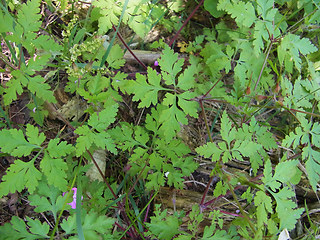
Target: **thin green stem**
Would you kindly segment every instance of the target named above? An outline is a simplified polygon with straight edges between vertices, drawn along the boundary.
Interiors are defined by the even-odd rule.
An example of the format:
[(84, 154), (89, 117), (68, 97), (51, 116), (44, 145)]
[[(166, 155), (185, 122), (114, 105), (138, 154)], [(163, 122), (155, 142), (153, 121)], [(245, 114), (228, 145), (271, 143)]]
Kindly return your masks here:
[(256, 230), (248, 215), (247, 214), (243, 209), (239, 201), (238, 200), (236, 195), (233, 189), (233, 188), (229, 182), (227, 181), (228, 186), (231, 193), (234, 199), (235, 200), (240, 211), (243, 216), (247, 221), (250, 227), (254, 234), (256, 231)]
[(122, 239), (122, 238), (126, 233), (130, 228), (131, 230), (131, 228), (135, 221), (139, 220), (138, 219), (145, 210), (153, 200), (156, 196), (158, 194), (158, 190), (152, 197), (146, 205), (135, 219), (127, 228), (120, 237), (119, 240)]
[(200, 101), (200, 105), (201, 107), (204, 120), (207, 132), (207, 133), (209, 136), (210, 142), (214, 142), (213, 141), (210, 130), (207, 119), (203, 105), (203, 103), (204, 102)]
[(0, 59), (6, 63), (4, 64), (6, 64), (10, 67), (15, 70), (19, 69), (18, 68), (8, 61), (5, 55), (1, 52), (0, 53)]
[(60, 220), (60, 219), (62, 215), (66, 205), (67, 205), (67, 200), (68, 200), (71, 193), (71, 191), (73, 187), (75, 184), (76, 179), (79, 172), (80, 167), (82, 162), (82, 158), (81, 156), (76, 173), (74, 176), (72, 183), (70, 187), (70, 189), (67, 194), (67, 197), (66, 197), (61, 211), (60, 212), (55, 224), (55, 226), (51, 234), (50, 239), (51, 240), (55, 239), (54, 238), (55, 233), (57, 230)]
[(271, 42), (268, 49), (263, 65), (259, 74), (259, 76), (257, 80), (255, 85), (254, 92), (255, 92), (260, 80), (262, 76), (262, 74), (265, 68), (267, 61), (268, 58), (271, 50), (272, 49), (273, 41), (271, 41)]
[(0, 104), (0, 112), (4, 118), (6, 122), (10, 129), (12, 128), (12, 126), (10, 122), (10, 120), (5, 112), (2, 108)]

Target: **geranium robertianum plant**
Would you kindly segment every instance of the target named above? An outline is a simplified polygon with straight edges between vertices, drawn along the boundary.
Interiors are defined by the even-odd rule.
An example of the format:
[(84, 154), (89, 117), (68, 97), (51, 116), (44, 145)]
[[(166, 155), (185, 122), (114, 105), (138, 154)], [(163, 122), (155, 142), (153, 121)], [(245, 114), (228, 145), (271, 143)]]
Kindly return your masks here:
[[(1, 118), (0, 145), (2, 157), (12, 156), (14, 160), (5, 171), (0, 184), (0, 197), (20, 192), (39, 215), (39, 219), (14, 217), (0, 228), (0, 234), (5, 239), (40, 239), (44, 238), (79, 239), (149, 239), (240, 239), (277, 239), (279, 233), (293, 230), (308, 210), (302, 202), (296, 201), (295, 187), (303, 179), (309, 189), (317, 193), (320, 179), (319, 148), (319, 57), (318, 42), (320, 9), (316, 1), (270, 1), (210, 0), (200, 1), (183, 22), (178, 21), (180, 14), (189, 12), (181, 1), (157, 2), (96, 0), (80, 11), (75, 3), (63, 1), (59, 7), (55, 2), (32, 0), (20, 5), (12, 1), (2, 1), (0, 15), (1, 50), (9, 53), (0, 55), (5, 67), (2, 73), (10, 78), (1, 87)], [(144, 39), (157, 22), (163, 28), (177, 32), (167, 46), (162, 40), (151, 45), (161, 51), (160, 58), (149, 67), (137, 59), (141, 66), (140, 73), (125, 73), (124, 51), (120, 42), (132, 53), (121, 33), (121, 27), (125, 27)], [(201, 164), (200, 158), (211, 164), (212, 171), (198, 202), (185, 212), (176, 210), (176, 190), (172, 198), (174, 209), (173, 213), (153, 203), (160, 190), (167, 186), (176, 189), (185, 188), (188, 179)], [(179, 49), (185, 54), (180, 55), (171, 47), (181, 32), (188, 36), (187, 25), (197, 11), (205, 14), (213, 22), (195, 37), (189, 30), (191, 40)], [(19, 125), (11, 119), (11, 108), (20, 101), (22, 94), (27, 96), (30, 119)], [(50, 28), (50, 21), (41, 13), (44, 8), (66, 13), (65, 22), (57, 25), (62, 32), (63, 39)], [(238, 209), (233, 212), (218, 208), (215, 203), (223, 197), (230, 197)], [(56, 89), (63, 80), (64, 90), (71, 98), (59, 110)], [(247, 164), (243, 171), (231, 172), (226, 168), (236, 162)], [(195, 124), (196, 120), (201, 123), (196, 135), (191, 135), (185, 129)], [(65, 124), (57, 131), (50, 128), (50, 120)], [(70, 188), (80, 192), (70, 206)], [(310, 219), (309, 235), (319, 234)], [(69, 113), (73, 107), (82, 113), (76, 119)], [(199, 227), (207, 218), (211, 222), (204, 228)], [(233, 217), (232, 221), (224, 221), (224, 214)], [(114, 164), (121, 170), (113, 172)], [(275, 122), (275, 118), (281, 119), (282, 123)]]

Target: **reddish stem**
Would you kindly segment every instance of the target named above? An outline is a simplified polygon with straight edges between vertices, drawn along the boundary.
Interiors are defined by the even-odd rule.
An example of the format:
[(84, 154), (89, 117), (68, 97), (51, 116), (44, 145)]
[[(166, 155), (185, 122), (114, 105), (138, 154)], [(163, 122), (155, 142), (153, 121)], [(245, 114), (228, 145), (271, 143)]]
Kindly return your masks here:
[(202, 199), (200, 203), (200, 206), (203, 206), (205, 199), (209, 190), (209, 186), (210, 188), (211, 183), (213, 180), (214, 176), (211, 176), (209, 181), (208, 182), (205, 190), (203, 194)]
[[(147, 207), (145, 216), (144, 221), (145, 223), (147, 221), (148, 215), (150, 208), (151, 202), (150, 202)], [(153, 196), (153, 193), (151, 193), (150, 198), (151, 200)]]
[(117, 30), (115, 26), (113, 25), (112, 27), (115, 32), (116, 32), (118, 37), (122, 43), (123, 43), (126, 48), (131, 54), (138, 62), (138, 63), (146, 69), (147, 69), (147, 67), (133, 52), (124, 40), (119, 32), (117, 32)]
[(178, 36), (182, 30), (190, 20), (201, 5), (203, 4), (204, 0), (201, 0), (201, 1), (188, 17), (181, 27), (180, 28), (172, 39), (169, 44), (169, 47), (173, 46), (172, 45), (176, 40)]
[[(202, 205), (201, 205), (203, 209), (206, 209), (209, 205), (213, 204), (213, 203), (221, 198), (226, 196), (230, 194), (231, 192), (229, 189), (225, 195), (221, 195), (207, 202)], [(233, 189), (236, 190), (240, 188), (244, 186), (237, 186)]]
[[(99, 173), (102, 177), (105, 183), (112, 194), (115, 200), (116, 199), (118, 198), (116, 194), (114, 192), (112, 188), (106, 179), (100, 168), (97, 163), (93, 156), (89, 150), (87, 150), (87, 152), (92, 160), (94, 164), (98, 170)], [(126, 214), (125, 210), (123, 206), (120, 202), (117, 202), (117, 204), (120, 209), (120, 211), (127, 224), (130, 224), (130, 221), (127, 215)], [(129, 229), (129, 234), (131, 235), (133, 233), (130, 233), (132, 230), (132, 228)], [(135, 228), (133, 228), (133, 232), (134, 231), (136, 232)]]
[(225, 214), (228, 215), (238, 217), (244, 217), (241, 215), (237, 214), (228, 212), (221, 210), (220, 211), (220, 212)]

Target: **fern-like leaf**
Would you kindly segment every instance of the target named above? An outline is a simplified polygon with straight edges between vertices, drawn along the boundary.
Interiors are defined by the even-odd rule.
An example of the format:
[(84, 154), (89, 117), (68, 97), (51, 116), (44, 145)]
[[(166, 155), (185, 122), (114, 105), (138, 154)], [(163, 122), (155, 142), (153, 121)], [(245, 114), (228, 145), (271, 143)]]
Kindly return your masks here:
[(22, 191), (25, 187), (28, 188), (29, 192), (32, 193), (34, 192), (42, 175), (35, 167), (34, 164), (34, 160), (32, 160), (28, 162), (24, 162), (20, 160), (16, 160), (15, 163), (10, 166), (7, 171), (6, 175), (3, 176), (2, 181), (0, 185), (1, 186), (0, 191), (0, 197), (7, 195), (10, 191), (10, 193), (14, 193), (16, 191)]
[(66, 199), (68, 195), (66, 194), (62, 197), (62, 192), (57, 188), (51, 185), (49, 185), (44, 181), (40, 181), (37, 189), (36, 194), (30, 195), (28, 198), (30, 202), (30, 205), (35, 206), (35, 211), (40, 213), (45, 212), (51, 212), (55, 220), (57, 219), (58, 215), (58, 213), (62, 210), (67, 210), (72, 207), (69, 206), (71, 205), (66, 204)]
[(118, 3), (112, 0), (97, 0), (92, 3), (95, 6), (99, 8), (100, 17), (99, 18), (99, 34), (104, 34), (109, 30), (111, 29), (113, 24), (115, 25), (118, 24), (119, 18), (118, 20), (118, 16), (120, 16), (122, 10)]
[(313, 145), (319, 148), (320, 144), (320, 127), (319, 123), (315, 123), (309, 122), (305, 119), (301, 119), (301, 128), (300, 126), (295, 129), (295, 131), (286, 136), (282, 143), (285, 147), (289, 147), (292, 145), (294, 149), (300, 145), (304, 145), (302, 152), (302, 159), (306, 161), (306, 168), (309, 180), (312, 187), (314, 191), (317, 191), (317, 185), (320, 181), (320, 164), (319, 159), (320, 153), (318, 150), (314, 149)]
[(294, 191), (289, 188), (290, 184), (296, 184), (300, 181), (301, 175), (301, 171), (297, 168), (298, 160), (281, 162), (276, 166), (273, 176), (272, 171), (271, 162), (268, 160), (265, 165), (263, 182), (268, 189), (269, 193), (275, 198), (277, 205), (276, 212), (280, 220), (280, 229), (286, 228), (290, 230), (294, 228), (297, 220), (303, 212), (302, 208), (297, 209), (297, 205), (292, 199), (295, 195)]
[(299, 39), (301, 38), (297, 35), (291, 34), (287, 34), (282, 40), (277, 50), (280, 64), (284, 63), (285, 67), (288, 72), (292, 73), (293, 67), (293, 62), (295, 63), (295, 67), (300, 71), (301, 71), (301, 65), (302, 61), (300, 57), (300, 54), (305, 55), (317, 51), (317, 47), (316, 47), (311, 43), (309, 39), (305, 38)]
[(56, 138), (57, 139), (51, 139), (48, 144), (47, 148), (48, 154), (49, 152), (50, 157), (55, 158), (63, 157), (66, 156), (72, 152), (74, 148), (73, 147), (73, 146), (64, 141), (61, 141), (60, 143), (60, 139)]
[(48, 183), (56, 187), (60, 190), (62, 191), (66, 191), (68, 183), (66, 179), (66, 172), (68, 168), (67, 164), (63, 159), (59, 158), (51, 158), (49, 154), (45, 153), (43, 158), (40, 164), (40, 167), (45, 176), (47, 177)]
[(161, 75), (158, 75), (157, 72), (149, 67), (147, 71), (148, 75), (148, 81), (144, 75), (138, 74), (136, 76), (136, 80), (134, 81), (129, 81), (128, 85), (126, 89), (129, 94), (134, 94), (133, 100), (136, 101), (142, 100), (139, 104), (139, 108), (148, 107), (152, 104), (155, 105), (158, 103), (158, 92), (162, 90), (166, 90), (165, 88), (161, 87), (160, 83), (161, 81)]
[(0, 131), (0, 147), (2, 151), (2, 152), (7, 153), (13, 156), (19, 157), (24, 156), (28, 156), (33, 150), (41, 148), (40, 144), (41, 145), (45, 139), (45, 135), (42, 133), (39, 134), (39, 129), (33, 126), (34, 125), (27, 124), (26, 130), (27, 140), (25, 137), (22, 131), (23, 130), (12, 129), (8, 130), (4, 129)]
[(77, 156), (81, 156), (85, 151), (90, 149), (93, 146), (104, 149), (106, 148), (109, 152), (116, 153), (116, 150), (115, 145), (110, 135), (106, 132), (97, 133), (92, 130), (87, 126), (83, 126), (76, 129), (75, 133), (79, 135), (77, 139), (76, 157)]
[(254, 22), (256, 19), (255, 11), (253, 6), (252, 3), (248, 2), (240, 1), (233, 1), (233, 3), (232, 4), (229, 0), (227, 1), (219, 1), (218, 7), (217, 5), (218, 10), (224, 10), (231, 14), (231, 17), (234, 18), (238, 25), (242, 25), (246, 27), (250, 27)]
[(4, 226), (0, 227), (1, 240), (2, 239), (6, 240), (15, 239), (26, 239), (31, 240), (42, 239), (46, 239), (51, 238), (48, 236), (49, 230), (49, 226), (46, 222), (42, 223), (37, 219), (33, 219), (27, 216), (26, 218), (26, 222), (14, 215), (10, 223), (6, 223)]
[(146, 223), (149, 229), (147, 233), (147, 236), (153, 236), (153, 238), (166, 240), (167, 239), (173, 239), (173, 238), (176, 234), (180, 233), (179, 226), (180, 225), (177, 216), (171, 216), (167, 215), (167, 209), (163, 211), (160, 210), (160, 205), (157, 205), (156, 208), (155, 212), (155, 216), (151, 217), (151, 221), (150, 223)]
[[(99, 215), (93, 211), (91, 211), (87, 213), (86, 212), (82, 212), (81, 221), (82, 219), (82, 228), (84, 235), (85, 239), (99, 239), (103, 237), (105, 239), (113, 239), (114, 237), (112, 234), (111, 230), (115, 221), (114, 219), (110, 218), (107, 217), (103, 215)], [(77, 233), (77, 230), (76, 215), (71, 215), (73, 216), (70, 216), (66, 219), (62, 221), (61, 225), (60, 225), (67, 235), (73, 234)]]
[(176, 76), (182, 69), (183, 63), (183, 59), (178, 59), (178, 54), (173, 51), (170, 47), (166, 45), (158, 62), (161, 67), (163, 78), (166, 84), (169, 85), (176, 85)]

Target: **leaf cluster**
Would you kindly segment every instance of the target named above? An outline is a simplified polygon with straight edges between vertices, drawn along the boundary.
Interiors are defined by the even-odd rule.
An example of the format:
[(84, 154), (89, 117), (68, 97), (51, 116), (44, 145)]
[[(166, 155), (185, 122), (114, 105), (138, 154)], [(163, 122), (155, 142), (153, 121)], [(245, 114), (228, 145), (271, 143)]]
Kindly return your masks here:
[[(204, 7), (218, 22), (182, 48), (190, 55), (185, 60), (161, 40), (152, 46), (162, 49), (157, 68), (149, 66), (145, 72), (136, 74), (133, 80), (123, 71), (124, 51), (119, 44), (115, 44), (110, 30), (125, 25), (143, 39), (158, 22), (169, 30), (180, 27), (175, 14), (183, 10), (181, 1), (157, 4), (144, 0), (130, 1), (94, 0), (84, 20), (74, 13), (68, 25), (63, 27), (63, 40), (50, 34), (40, 34), (44, 31), (40, 0), (30, 0), (18, 6), (12, 1), (0, 4), (0, 41), (8, 47), (11, 57), (0, 54), (12, 78), (1, 88), (1, 118), (8, 119), (9, 107), (24, 92), (28, 92), (30, 101), (27, 106), (35, 123), (13, 128), (8, 120), (7, 127), (0, 130), (0, 148), (2, 156), (12, 156), (15, 160), (8, 168), (0, 184), (0, 197), (26, 190), (26, 195), (35, 212), (51, 217), (54, 227), (37, 219), (13, 217), (11, 221), (0, 228), (0, 234), (5, 239), (40, 239), (53, 237), (57, 228), (61, 237), (77, 240), (82, 234), (86, 239), (108, 239), (121, 238), (118, 232), (112, 230), (115, 224), (132, 238), (144, 236), (159, 239), (241, 239), (259, 239), (276, 236), (283, 230), (292, 230), (304, 211), (295, 200), (294, 186), (299, 184), (303, 173), (308, 179), (311, 187), (316, 193), (320, 181), (319, 146), (320, 126), (318, 122), (320, 108), (318, 42), (311, 38), (320, 30), (311, 28), (319, 24), (320, 9), (313, 1), (295, 1), (267, 0), (248, 1), (242, 0), (204, 0)], [(222, 230), (225, 225), (220, 211), (210, 212), (211, 224), (199, 233), (199, 226), (205, 218), (205, 195), (200, 204), (192, 207), (185, 222), (186, 213), (177, 211), (173, 215), (156, 204), (153, 216), (148, 216), (150, 200), (144, 207), (145, 200), (164, 186), (180, 189), (184, 187), (184, 181), (200, 166), (192, 154), (192, 149), (180, 136), (183, 125), (191, 125), (191, 119), (197, 119), (206, 126), (206, 135), (211, 137), (213, 127), (218, 131), (212, 141), (196, 147), (194, 154), (213, 160), (213, 172), (219, 179), (213, 192), (216, 198), (232, 193), (242, 216), (236, 217), (228, 231)], [(46, 103), (56, 103), (53, 90), (61, 72), (66, 73), (66, 91), (75, 96), (87, 105), (82, 123), (63, 121), (72, 132), (72, 138), (66, 139), (70, 134), (48, 138), (44, 119), (48, 114)], [(108, 166), (127, 164), (125, 170), (116, 176), (105, 177), (105, 168), (98, 172), (103, 182), (91, 181), (86, 174), (90, 163), (96, 163), (92, 153), (97, 150), (103, 151)], [(292, 114), (295, 122), (282, 131), (281, 137), (274, 132), (284, 126), (273, 126), (267, 122), (283, 110)], [(70, 192), (63, 194), (74, 187), (76, 180), (84, 199), (78, 196), (76, 211), (67, 204), (71, 199)], [(248, 172), (230, 173), (225, 167), (235, 161), (249, 164)], [(120, 114), (135, 105), (143, 113), (135, 123)], [(241, 197), (250, 209), (245, 212), (234, 190), (240, 185), (248, 187)], [(270, 154), (280, 148), (295, 153), (295, 159), (283, 152), (278, 160), (270, 159)], [(221, 104), (222, 114), (218, 110), (214, 120), (207, 116), (207, 107)], [(273, 109), (272, 116), (265, 121), (264, 115), (269, 115), (268, 108)], [(70, 217), (59, 220), (66, 209)], [(60, 11), (68, 10), (63, 0)], [(149, 222), (142, 222), (142, 213)], [(52, 67), (46, 75), (41, 73)]]

